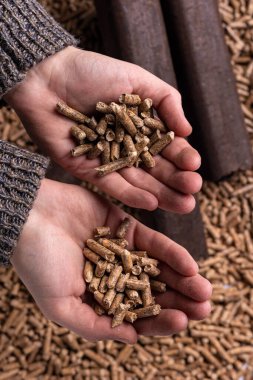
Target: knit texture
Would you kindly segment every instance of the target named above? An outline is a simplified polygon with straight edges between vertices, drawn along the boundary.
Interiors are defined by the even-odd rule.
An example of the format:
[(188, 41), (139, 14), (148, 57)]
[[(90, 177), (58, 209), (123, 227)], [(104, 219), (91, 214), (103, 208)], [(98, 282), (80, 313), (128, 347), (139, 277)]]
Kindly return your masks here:
[(20, 149), (13, 145), (0, 140), (0, 264), (6, 266), (10, 264), (10, 259), (13, 251), (17, 243), (19, 236), (28, 216), (29, 212), (32, 207), (35, 198), (40, 185), (40, 181), (44, 177), (49, 163), (48, 159), (37, 154), (33, 154), (27, 151)]
[(41, 5), (34, 0), (0, 0), (0, 97), (2, 96), (24, 78), (26, 73), (31, 67), (44, 59), (68, 46), (77, 44), (77, 40), (68, 33), (50, 16), (47, 13)]

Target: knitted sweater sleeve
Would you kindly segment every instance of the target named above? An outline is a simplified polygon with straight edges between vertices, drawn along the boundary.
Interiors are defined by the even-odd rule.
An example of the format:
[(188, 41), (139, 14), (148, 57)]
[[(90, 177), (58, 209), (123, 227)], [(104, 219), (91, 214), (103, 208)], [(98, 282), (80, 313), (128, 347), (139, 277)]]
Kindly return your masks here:
[(38, 63), (47, 57), (59, 51), (68, 46), (77, 44), (77, 41), (60, 26), (44, 9), (36, 0), (0, 0), (0, 98), (25, 77), (26, 72), (34, 65)]
[(40, 155), (31, 153), (25, 150), (20, 149), (13, 145), (6, 142), (0, 141), (0, 265), (9, 265), (12, 253), (17, 243), (19, 236), (26, 221), (30, 210), (31, 209), (41, 182), (45, 175), (49, 163), (48, 159)]

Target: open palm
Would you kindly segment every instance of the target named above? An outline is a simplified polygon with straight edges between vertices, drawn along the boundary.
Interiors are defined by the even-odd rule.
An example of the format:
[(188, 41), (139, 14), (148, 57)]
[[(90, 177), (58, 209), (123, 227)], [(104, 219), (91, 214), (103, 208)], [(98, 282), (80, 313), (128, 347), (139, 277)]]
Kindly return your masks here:
[(186, 250), (163, 235), (146, 227), (133, 218), (127, 238), (130, 244), (130, 248), (134, 246), (141, 250), (148, 250), (153, 257), (157, 258), (162, 262), (160, 279), (168, 284), (169, 290), (157, 297), (157, 302), (161, 304), (162, 310), (159, 316), (137, 321), (132, 325), (126, 323), (113, 329), (111, 327), (111, 319), (106, 316), (98, 317), (91, 307), (82, 274), (84, 263), (82, 252), (84, 241), (92, 236), (93, 230), (96, 226), (109, 225), (113, 233), (119, 223), (126, 215), (123, 211), (105, 200), (78, 186), (68, 185), (48, 180), (43, 180), (38, 196), (27, 220), (12, 259), (13, 264), (19, 276), (30, 292), (38, 305), (46, 317), (66, 327), (88, 340), (114, 339), (132, 343), (136, 341), (138, 334), (151, 335), (168, 335), (186, 328), (188, 319), (201, 319), (208, 315), (210, 311), (209, 299), (211, 291), (210, 283), (197, 273), (197, 265)]
[[(191, 212), (195, 205), (193, 194), (201, 188), (201, 177), (192, 171), (199, 169), (200, 159), (198, 154), (183, 137), (191, 134), (191, 128), (184, 115), (182, 108), (179, 94), (175, 89), (145, 70), (135, 65), (91, 52), (83, 51), (73, 47), (69, 47), (44, 60), (29, 71), (24, 81), (18, 85), (6, 95), (6, 100), (12, 105), (19, 115), (32, 138), (46, 154), (68, 171), (78, 178), (87, 180), (101, 188), (102, 190), (130, 206), (152, 210), (158, 207), (167, 210), (180, 213)], [(155, 157), (157, 164), (153, 169), (131, 168), (126, 168), (99, 179), (94, 169), (99, 164), (98, 160), (88, 160), (83, 156), (74, 159), (70, 155), (70, 150), (74, 147), (69, 131), (73, 122), (56, 113), (55, 108), (57, 101), (61, 99), (71, 106), (87, 114), (93, 113), (97, 101), (109, 102), (117, 100), (120, 94), (126, 92), (137, 93), (143, 98), (149, 97), (153, 99), (154, 104), (160, 116), (177, 136), (173, 142), (164, 150), (160, 156)]]

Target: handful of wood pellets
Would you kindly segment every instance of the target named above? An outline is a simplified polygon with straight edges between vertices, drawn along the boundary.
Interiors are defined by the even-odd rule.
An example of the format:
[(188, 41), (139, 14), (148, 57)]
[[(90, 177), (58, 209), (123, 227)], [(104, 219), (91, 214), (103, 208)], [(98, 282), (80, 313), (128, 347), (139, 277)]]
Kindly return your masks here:
[(138, 318), (151, 317), (159, 314), (161, 309), (160, 305), (155, 303), (155, 298), (151, 291), (162, 293), (166, 291), (166, 283), (152, 279), (160, 274), (158, 267), (158, 260), (148, 257), (147, 251), (127, 250), (128, 241), (125, 238), (130, 222), (129, 218), (125, 218), (117, 229), (115, 238), (111, 238), (110, 227), (97, 227), (94, 231), (94, 239), (87, 239), (86, 246), (83, 251), (85, 259), (84, 274), (84, 278), (88, 286), (88, 290), (93, 293), (95, 302), (94, 307), (95, 312), (99, 315), (107, 314), (113, 316), (112, 323), (112, 327), (116, 327), (125, 321), (132, 323)]
[(161, 120), (154, 116), (154, 110), (152, 106), (152, 99), (147, 98), (142, 101), (139, 95), (135, 94), (122, 94), (119, 98), (119, 103), (112, 102), (108, 104), (99, 101), (96, 105), (96, 110), (100, 115), (98, 122), (94, 116), (91, 118), (70, 107), (61, 101), (57, 103), (57, 111), (63, 115), (79, 123), (71, 127), (71, 134), (79, 144), (71, 152), (72, 156), (75, 157), (86, 154), (88, 159), (94, 159), (100, 156), (102, 165), (95, 169), (100, 177), (126, 167), (138, 166), (142, 164), (149, 168), (155, 167), (154, 156), (162, 151), (174, 138), (174, 132), (168, 130), (166, 126)]

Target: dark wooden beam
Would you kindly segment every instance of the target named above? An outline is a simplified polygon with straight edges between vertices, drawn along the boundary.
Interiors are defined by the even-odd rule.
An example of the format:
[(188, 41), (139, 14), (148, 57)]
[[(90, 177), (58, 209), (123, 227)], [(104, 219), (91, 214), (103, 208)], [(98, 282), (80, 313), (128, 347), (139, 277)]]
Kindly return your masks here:
[[(106, 0), (95, 0), (96, 7), (104, 45), (104, 52), (109, 55), (118, 58), (137, 64), (148, 70), (170, 84), (176, 87), (176, 81), (168, 42), (159, 0)], [(173, 239), (187, 248), (194, 258), (205, 257), (207, 253), (201, 216), (198, 205), (193, 213), (186, 216), (174, 214), (160, 210), (150, 212), (139, 210), (139, 218), (144, 224), (165, 234)]]
[(218, 5), (216, 0), (161, 0), (164, 17), (167, 28), (179, 89), (182, 94), (184, 107), (187, 116), (193, 127), (193, 133), (190, 140), (202, 155), (202, 173), (204, 177), (216, 181), (240, 169), (247, 169), (252, 167), (252, 153), (248, 136), (244, 123), (243, 117), (236, 89), (235, 80), (230, 63), (228, 49), (225, 43), (223, 30), (218, 12)]
[(95, 2), (105, 53), (110, 56), (137, 64), (147, 69), (175, 87), (176, 85), (176, 80), (163, 18), (161, 8), (158, 0), (110, 0), (106, 1), (100, 0), (95, 0)]

